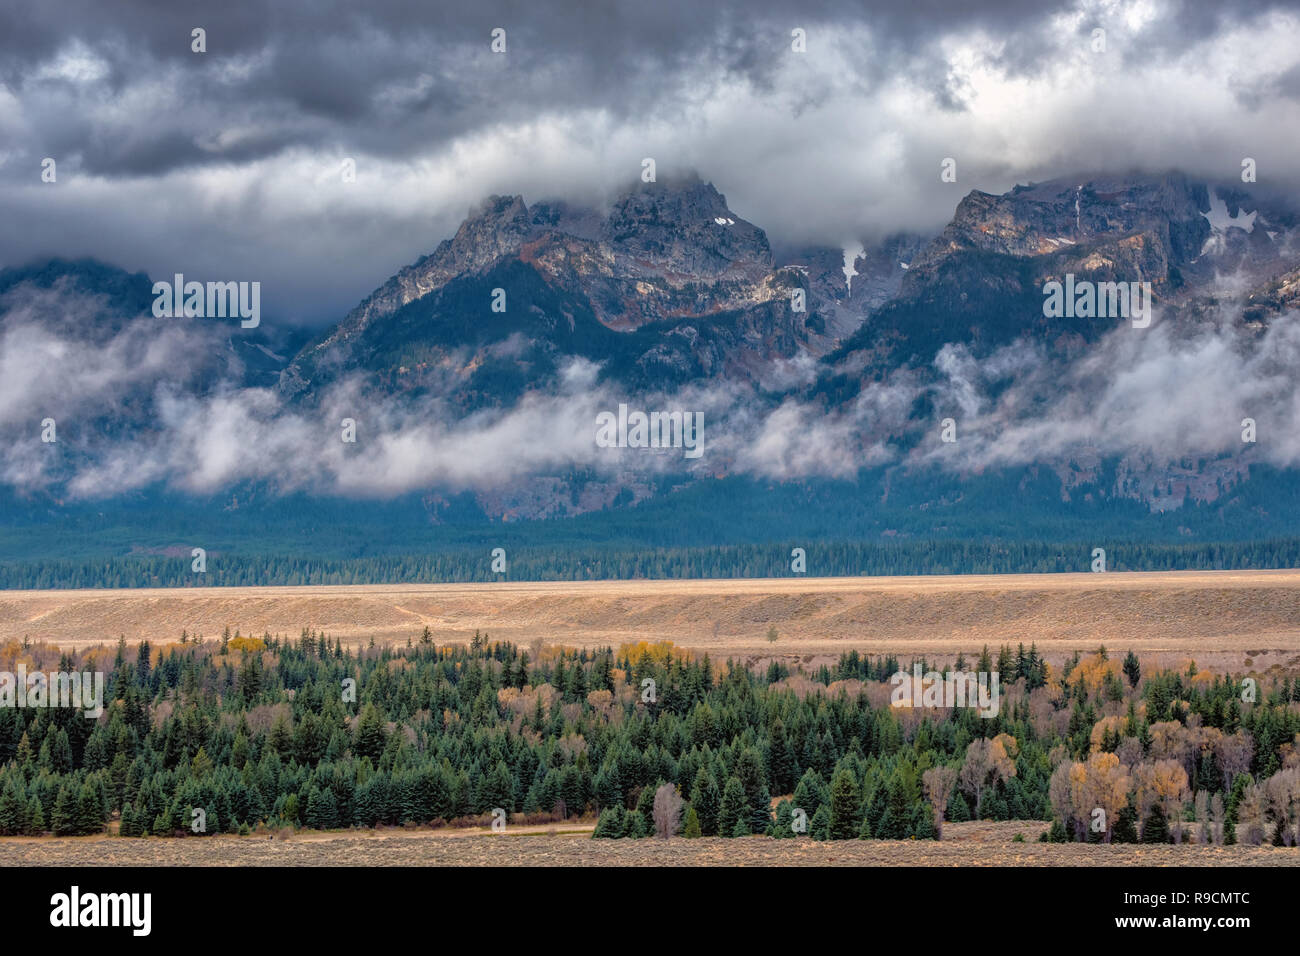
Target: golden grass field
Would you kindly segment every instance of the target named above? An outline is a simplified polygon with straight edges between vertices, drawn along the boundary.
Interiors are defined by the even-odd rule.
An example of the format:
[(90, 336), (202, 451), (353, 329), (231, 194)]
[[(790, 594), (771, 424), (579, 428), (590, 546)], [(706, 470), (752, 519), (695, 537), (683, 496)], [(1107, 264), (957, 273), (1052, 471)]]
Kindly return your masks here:
[[(0, 867), (35, 866), (624, 866), (1026, 866), (1300, 866), (1300, 848), (1235, 846), (1046, 844), (1036, 842), (1043, 822), (979, 822), (945, 824), (944, 841), (857, 841), (817, 842), (807, 839), (776, 840), (768, 837), (687, 839), (591, 840), (589, 826), (565, 824), (554, 827), (508, 827), (505, 832), (400, 829), (293, 834), (286, 840), (269, 836), (123, 839), (103, 836), (67, 838), (0, 838)], [(1017, 833), (1027, 842), (1013, 842)]]
[[(227, 626), (244, 634), (298, 634), (304, 626), (323, 630), (349, 644), (404, 644), (429, 627), (439, 643), (464, 642), (478, 629), (496, 640), (594, 646), (661, 640), (754, 664), (777, 655), (815, 665), (850, 649), (876, 654), (948, 656), (1006, 643), (1035, 643), (1050, 660), (1103, 644), (1118, 654), (1132, 648), (1148, 664), (1175, 666), (1192, 657), (1202, 669), (1237, 670), (1300, 669), (1300, 571), (1259, 571), (806, 579), (645, 581), (0, 592), (0, 641), (29, 639), (67, 646), (116, 641), (174, 642), (183, 630), (214, 640)], [(1300, 849), (1252, 847), (1048, 845), (1035, 842), (1045, 823), (949, 823), (943, 843), (847, 841), (830, 844), (759, 837), (735, 840), (589, 840), (590, 822), (548, 827), (512, 827), (503, 835), (470, 829), (293, 834), (287, 841), (269, 836), (126, 840), (108, 837), (0, 839), (0, 866), (29, 865), (494, 865), (1081, 865), (1300, 865)]]
[[(118, 640), (164, 642), (178, 639), (182, 629), (212, 640), (227, 626), (247, 634), (296, 634), (307, 625), (351, 643), (406, 643), (428, 626), (439, 643), (464, 642), (478, 629), (496, 640), (591, 646), (663, 640), (718, 656), (823, 658), (853, 648), (868, 652), (947, 654), (1006, 643), (1035, 642), (1050, 659), (1101, 645), (1173, 664), (1192, 655), (1203, 668), (1262, 668), (1300, 665), (1300, 570), (1260, 571), (577, 582), (43, 591), (0, 591), (0, 641), (25, 638), (69, 646)], [(778, 641), (770, 644), (765, 635), (777, 627)]]

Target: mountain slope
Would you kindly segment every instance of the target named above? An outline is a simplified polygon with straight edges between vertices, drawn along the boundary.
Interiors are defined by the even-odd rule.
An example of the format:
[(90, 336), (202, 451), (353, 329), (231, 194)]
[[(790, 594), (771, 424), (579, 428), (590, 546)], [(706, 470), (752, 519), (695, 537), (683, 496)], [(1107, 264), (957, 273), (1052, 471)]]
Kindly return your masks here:
[[(1168, 175), (1082, 176), (1018, 187), (1001, 196), (972, 191), (937, 237), (894, 236), (867, 247), (774, 250), (764, 230), (735, 214), (715, 187), (696, 178), (635, 186), (600, 208), (492, 196), (432, 252), (383, 283), (331, 330), (297, 351), (271, 320), (255, 331), (217, 322), (153, 319), (149, 278), (94, 263), (48, 263), (0, 273), (0, 330), (6, 368), (20, 369), (35, 351), (65, 350), (63, 363), (0, 408), (9, 449), (0, 459), (0, 481), (40, 502), (123, 502), (125, 494), (193, 495), (203, 508), (266, 508), (268, 528), (288, 528), (307, 497), (404, 500), (400, 513), (438, 527), (450, 500), (467, 523), (554, 519), (696, 502), (690, 521), (726, 514), (722, 527), (791, 530), (760, 511), (787, 507), (790, 486), (824, 497), (870, 474), (852, 498), (864, 520), (851, 524), (837, 506), (819, 505), (799, 535), (1015, 534), (1018, 509), (1039, 536), (1111, 513), (1165, 515), (1188, 535), (1210, 534), (1216, 522), (1261, 528), (1286, 511), (1268, 496), (1291, 485), (1295, 402), (1293, 311), (1300, 300), (1298, 221), (1288, 201)], [(699, 460), (596, 447), (594, 414), (625, 402), (704, 413), (706, 454)], [(1156, 315), (1150, 328), (1134, 329), (1117, 316), (1057, 318), (1044, 314), (1044, 283), (1069, 276), (1081, 282), (1150, 282)], [(34, 446), (31, 429), (47, 415), (58, 418), (61, 445)], [(359, 421), (357, 444), (339, 443), (340, 417)], [(1246, 416), (1259, 421), (1259, 443), (1239, 439)], [(1282, 477), (1244, 493), (1269, 467)], [(946, 421), (960, 438), (949, 444), (938, 437)], [(741, 486), (747, 506), (731, 510)]]
[[(578, 210), (563, 203), (540, 203), (529, 209), (520, 197), (492, 197), (429, 256), (404, 269), (368, 297), (331, 332), (302, 352), (282, 375), (279, 390), (288, 397), (307, 398), (346, 375), (364, 371), (369, 385), (401, 391), (445, 387), (461, 407), (474, 408), (489, 393), (508, 403), (526, 382), (546, 387), (553, 379), (560, 356), (577, 356), (607, 365), (605, 373), (635, 388), (669, 387), (721, 375), (751, 380), (765, 364), (806, 351), (820, 355), (833, 343), (816, 303), (797, 313), (790, 295), (807, 284), (798, 269), (775, 269), (765, 233), (728, 210), (724, 197), (708, 183), (690, 181), (647, 184), (619, 196), (607, 211)], [(521, 384), (498, 394), (493, 390), (511, 378)]]

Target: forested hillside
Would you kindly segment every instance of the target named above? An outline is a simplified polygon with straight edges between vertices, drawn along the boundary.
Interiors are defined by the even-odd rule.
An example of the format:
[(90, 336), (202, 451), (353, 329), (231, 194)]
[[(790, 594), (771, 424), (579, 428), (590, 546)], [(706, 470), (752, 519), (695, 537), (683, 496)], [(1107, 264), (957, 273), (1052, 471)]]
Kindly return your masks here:
[[(157, 493), (131, 503), (46, 505), (0, 496), (0, 588), (38, 588), (399, 583), (498, 580), (490, 552), (504, 548), (511, 580), (770, 577), (791, 574), (791, 549), (804, 548), (809, 576), (970, 573), (1023, 573), (1090, 570), (1092, 548), (1106, 548), (1108, 570), (1260, 569), (1300, 566), (1300, 486), (1291, 473), (1256, 466), (1249, 481), (1211, 502), (1180, 498), (1178, 508), (1154, 514), (1138, 502), (1110, 497), (1099, 483), (1067, 487), (1045, 470), (1021, 469), (992, 473), (960, 482), (937, 473), (902, 478), (887, 471), (862, 472), (854, 481), (760, 482), (737, 477), (697, 484), (592, 513), (548, 520), (492, 521), (468, 494), (437, 500), (411, 495), (386, 503), (305, 497), (267, 498), (251, 487), (230, 498), (193, 499)], [(193, 572), (192, 549), (206, 551), (206, 572)]]

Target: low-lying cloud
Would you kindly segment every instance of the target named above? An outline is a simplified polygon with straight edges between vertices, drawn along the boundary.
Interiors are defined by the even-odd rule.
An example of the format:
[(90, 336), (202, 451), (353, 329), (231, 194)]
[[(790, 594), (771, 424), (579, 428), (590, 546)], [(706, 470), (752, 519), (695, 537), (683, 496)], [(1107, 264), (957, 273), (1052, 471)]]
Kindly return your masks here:
[[(572, 358), (554, 390), (528, 392), (513, 406), (459, 415), (442, 394), (409, 400), (367, 391), (355, 375), (334, 385), (310, 406), (288, 401), (272, 389), (235, 387), (220, 337), (200, 321), (132, 320), (101, 342), (88, 343), (36, 321), (26, 307), (8, 312), (0, 327), (0, 481), (25, 494), (41, 492), (77, 500), (98, 500), (154, 486), (207, 495), (246, 481), (278, 491), (379, 499), (425, 489), (491, 491), (534, 477), (582, 470), (617, 480), (668, 472), (709, 476), (739, 473), (765, 479), (846, 478), (878, 465), (933, 466), (960, 472), (1109, 456), (1135, 456), (1157, 462), (1240, 453), (1281, 466), (1300, 465), (1300, 377), (1300, 314), (1278, 316), (1262, 332), (1224, 321), (1190, 332), (1160, 321), (1143, 330), (1123, 322), (1080, 357), (1064, 360), (1025, 340), (980, 357), (961, 344), (942, 348), (929, 368), (901, 368), (882, 381), (865, 383), (854, 399), (829, 409), (800, 388), (778, 397), (747, 384), (716, 380), (668, 393), (632, 394), (601, 378), (596, 364)], [(607, 448), (596, 443), (597, 416), (622, 404), (641, 411), (689, 411), (702, 416), (701, 457), (685, 457), (681, 448)], [(808, 360), (781, 363), (768, 378), (785, 384), (808, 379)], [(1254, 419), (1259, 441), (1251, 447), (1242, 441), (1242, 420)], [(41, 441), (42, 421), (57, 421), (58, 442)], [(952, 419), (956, 442), (941, 441), (943, 420)], [(356, 443), (343, 441), (345, 418), (355, 423)], [(66, 308), (93, 309), (95, 303), (71, 299)]]

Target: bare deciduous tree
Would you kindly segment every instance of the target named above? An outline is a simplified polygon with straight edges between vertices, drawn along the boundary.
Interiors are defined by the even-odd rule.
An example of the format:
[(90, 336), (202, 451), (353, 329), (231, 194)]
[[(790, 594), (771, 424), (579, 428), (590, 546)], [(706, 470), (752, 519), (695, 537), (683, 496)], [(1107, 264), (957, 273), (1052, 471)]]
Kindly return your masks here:
[(683, 808), (683, 802), (674, 784), (663, 784), (655, 792), (652, 814), (657, 837), (668, 839), (680, 830)]
[(1175, 759), (1161, 759), (1151, 763), (1142, 763), (1133, 768), (1133, 779), (1140, 826), (1144, 832), (1147, 818), (1154, 806), (1160, 804), (1170, 825), (1175, 841), (1181, 838), (1182, 828), (1181, 819), (1183, 806), (1188, 797), (1189, 778), (1181, 762)]
[(1161, 803), (1164, 814), (1170, 826), (1174, 842), (1180, 842), (1183, 834), (1182, 817), (1183, 807), (1189, 795), (1189, 777), (1183, 765), (1175, 759), (1157, 760), (1154, 766), (1152, 781), (1157, 799)]
[(1186, 770), (1190, 767), (1194, 770), (1193, 744), (1190, 730), (1177, 721), (1153, 722), (1148, 728), (1151, 738), (1150, 756), (1157, 762), (1169, 760), (1176, 761)]
[(1300, 769), (1290, 768), (1279, 771), (1262, 783), (1263, 801), (1266, 816), (1280, 835), (1282, 844), (1286, 846), (1295, 846), (1297, 842), (1297, 829), (1300, 824)]
[(1116, 820), (1128, 801), (1128, 796), (1134, 782), (1126, 766), (1113, 753), (1095, 753), (1085, 762), (1066, 761), (1058, 765), (1049, 781), (1049, 798), (1067, 831), (1072, 831), (1073, 839), (1081, 842), (1087, 840), (1087, 832), (1098, 809), (1103, 811), (1105, 823), (1103, 841), (1110, 842)]
[(1225, 837), (1225, 826), (1226, 812), (1222, 794), (1215, 793), (1210, 804), (1210, 812), (1212, 827), (1212, 838), (1215, 845), (1223, 845)]
[(936, 839), (941, 840), (946, 809), (959, 773), (954, 767), (940, 766), (926, 770), (922, 777), (923, 784), (926, 794), (934, 810)]
[(1195, 819), (1197, 824), (1196, 843), (1203, 845), (1212, 842), (1212, 825), (1210, 819), (1208, 792), (1204, 790), (1196, 791), (1194, 802)]
[(1100, 808), (1104, 811), (1105, 827), (1103, 842), (1110, 843), (1115, 823), (1128, 801), (1128, 795), (1133, 783), (1127, 769), (1114, 753), (1095, 753), (1090, 755), (1086, 765), (1088, 797), (1093, 809)]
[(1144, 756), (1144, 750), (1140, 741), (1134, 737), (1125, 737), (1114, 752), (1122, 764), (1131, 768), (1143, 760)]
[(1071, 830), (1074, 818), (1073, 803), (1071, 796), (1071, 776), (1072, 770), (1075, 765), (1073, 761), (1066, 760), (1056, 766), (1049, 780), (1049, 799), (1053, 808), (1067, 831)]
[(1244, 788), (1237, 810), (1239, 822), (1245, 825), (1244, 843), (1257, 846), (1262, 843), (1266, 834), (1265, 826), (1264, 801), (1262, 788), (1253, 783)]
[(1235, 734), (1222, 736), (1216, 740), (1215, 756), (1224, 776), (1224, 790), (1229, 792), (1238, 773), (1249, 772), (1254, 754), (1254, 741), (1251, 735), (1239, 729)]
[(970, 743), (960, 775), (961, 787), (976, 799), (975, 819), (980, 819), (983, 793), (986, 787), (1016, 775), (1015, 764), (1008, 755), (1002, 741), (998, 739), (990, 740), (979, 738)]

